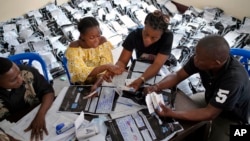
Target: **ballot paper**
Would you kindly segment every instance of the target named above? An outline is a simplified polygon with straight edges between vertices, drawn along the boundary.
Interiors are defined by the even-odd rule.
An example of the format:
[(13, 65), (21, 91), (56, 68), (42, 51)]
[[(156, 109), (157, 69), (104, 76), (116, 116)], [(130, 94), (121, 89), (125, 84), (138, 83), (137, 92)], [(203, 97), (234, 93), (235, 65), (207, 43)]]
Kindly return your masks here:
[(158, 94), (154, 92), (153, 92), (149, 94), (147, 94), (146, 99), (147, 108), (148, 108), (150, 114), (154, 113), (156, 109), (157, 110), (160, 111), (162, 110), (159, 104), (161, 103), (161, 104), (165, 105), (164, 98), (163, 100), (163, 96), (162, 94)]
[(78, 141), (86, 141), (84, 140), (93, 141), (105, 141), (105, 138), (107, 133), (107, 129), (104, 123), (104, 121), (107, 119), (101, 116), (97, 118), (92, 119), (90, 122), (86, 122), (86, 120), (84, 120), (84, 115), (82, 111), (81, 113), (77, 119), (75, 121), (75, 134)]
[[(148, 68), (151, 64), (151, 62), (142, 60), (134, 60), (131, 65), (129, 69), (128, 75), (127, 80), (128, 78), (127, 83), (128, 86), (129, 84), (130, 83), (134, 81), (132, 80), (134, 80), (142, 76), (142, 75)], [(152, 85), (160, 81), (165, 76), (170, 73), (167, 67), (166, 66), (162, 66), (159, 72), (158, 73), (158, 74), (151, 78), (147, 80), (144, 84), (145, 85)]]
[(127, 28), (136, 28), (137, 26), (137, 24), (131, 20), (131, 18), (127, 15), (123, 15), (119, 17), (122, 22), (124, 23)]
[(87, 114), (107, 114), (114, 110), (114, 106), (115, 102), (119, 95), (117, 93), (114, 88), (115, 87), (109, 86), (101, 86), (94, 97), (88, 98), (84, 98), (89, 95), (91, 86), (87, 85), (75, 85), (69, 87), (58, 109), (59, 113), (60, 112), (81, 113), (79, 112), (83, 111)]
[(163, 120), (162, 124), (156, 124), (158, 123), (158, 119), (156, 117), (149, 114), (147, 109), (143, 109), (128, 115), (110, 120), (106, 121), (105, 123), (111, 136), (112, 140), (116, 140), (114, 141), (121, 140), (127, 141), (136, 140), (168, 140), (174, 136), (177, 133), (183, 130), (183, 127), (179, 123), (174, 121), (170, 119), (166, 120), (167, 119)]

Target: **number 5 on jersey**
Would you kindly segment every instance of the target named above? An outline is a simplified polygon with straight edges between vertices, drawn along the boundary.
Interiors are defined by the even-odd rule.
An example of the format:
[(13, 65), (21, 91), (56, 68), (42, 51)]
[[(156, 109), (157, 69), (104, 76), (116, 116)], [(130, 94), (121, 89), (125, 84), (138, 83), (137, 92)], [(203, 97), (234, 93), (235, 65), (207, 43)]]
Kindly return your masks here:
[(227, 96), (229, 93), (229, 91), (227, 90), (218, 89), (220, 90), (217, 92), (216, 101), (220, 103), (224, 103), (226, 101), (227, 97)]

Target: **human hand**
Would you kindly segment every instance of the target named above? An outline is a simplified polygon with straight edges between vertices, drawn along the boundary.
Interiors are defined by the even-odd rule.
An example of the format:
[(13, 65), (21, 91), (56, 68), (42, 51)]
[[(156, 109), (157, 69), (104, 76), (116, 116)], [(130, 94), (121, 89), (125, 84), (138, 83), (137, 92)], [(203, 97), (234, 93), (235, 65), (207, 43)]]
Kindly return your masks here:
[(92, 85), (91, 90), (90, 88), (90, 93), (94, 91), (98, 88), (98, 85)]
[(166, 117), (170, 117), (171, 113), (173, 112), (171, 108), (166, 107), (163, 103), (159, 103), (160, 109), (162, 110), (156, 110), (156, 112), (159, 116)]
[(140, 87), (141, 86), (143, 81), (139, 78), (133, 81), (133, 82), (128, 85), (128, 87), (133, 87), (136, 92)]
[(97, 97), (100, 90), (100, 87), (96, 87), (94, 86), (93, 88), (93, 85), (89, 94), (83, 97), (83, 99), (94, 98), (92, 97)]
[(43, 140), (43, 133), (44, 131), (47, 136), (48, 134), (48, 132), (46, 127), (45, 116), (40, 115), (36, 115), (36, 116), (31, 123), (24, 131), (25, 132), (27, 132), (31, 130), (31, 135), (30, 140), (33, 141), (34, 138), (35, 140), (36, 141)]
[(105, 80), (107, 82), (112, 82), (112, 79), (114, 75), (112, 72), (108, 71), (107, 70), (103, 76), (103, 80)]
[(113, 73), (114, 75), (118, 75), (122, 74), (123, 71), (125, 71), (125, 69), (117, 65), (109, 65), (108, 70), (109, 71)]
[(145, 87), (143, 91), (145, 94), (149, 94), (153, 92), (158, 92), (159, 90), (158, 91), (158, 86), (156, 85), (151, 85), (153, 86)]
[(88, 93), (87, 98), (92, 98), (98, 96), (99, 89), (100, 89), (98, 85), (93, 85), (91, 88), (91, 90), (89, 94)]

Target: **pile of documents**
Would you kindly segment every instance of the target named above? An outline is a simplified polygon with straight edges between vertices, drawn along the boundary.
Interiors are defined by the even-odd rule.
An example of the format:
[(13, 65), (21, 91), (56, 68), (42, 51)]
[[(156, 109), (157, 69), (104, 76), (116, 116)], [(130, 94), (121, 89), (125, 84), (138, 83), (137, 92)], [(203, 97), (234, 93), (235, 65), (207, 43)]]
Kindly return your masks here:
[[(0, 56), (6, 57), (23, 52), (38, 52), (45, 59), (53, 78), (65, 73), (61, 65), (61, 59), (70, 42), (78, 39), (79, 35), (77, 28), (77, 24), (80, 19), (87, 16), (94, 16), (99, 22), (103, 34), (115, 47), (119, 47), (129, 32), (136, 28), (144, 27), (144, 19), (148, 13), (158, 9), (171, 16), (170, 21), (169, 30), (174, 33), (174, 39), (172, 47), (172, 53), (178, 61), (178, 65), (183, 65), (193, 53), (198, 40), (203, 37), (212, 34), (219, 34), (225, 37), (231, 47), (245, 48), (249, 48), (250, 32), (250, 19), (245, 17), (243, 21), (224, 13), (223, 10), (215, 7), (205, 7), (201, 9), (191, 6), (183, 13), (180, 13), (175, 5), (169, 0), (112, 0), (114, 1), (102, 0), (89, 1), (83, 0), (72, 0), (61, 5), (57, 5), (53, 3), (48, 4), (42, 8), (31, 11), (22, 16), (11, 19), (0, 23)], [(193, 85), (188, 80), (179, 86), (186, 93), (191, 95), (194, 91), (201, 91), (203, 88), (194, 86), (192, 91), (189, 85)], [(171, 71), (177, 70), (178, 66), (172, 66)]]

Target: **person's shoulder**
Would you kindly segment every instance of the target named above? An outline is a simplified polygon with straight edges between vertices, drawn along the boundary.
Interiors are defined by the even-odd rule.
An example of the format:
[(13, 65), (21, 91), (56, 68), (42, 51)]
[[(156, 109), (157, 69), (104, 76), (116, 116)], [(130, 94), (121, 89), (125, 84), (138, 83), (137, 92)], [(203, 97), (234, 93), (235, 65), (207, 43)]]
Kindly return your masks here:
[(104, 48), (110, 50), (114, 49), (114, 48), (113, 44), (104, 37), (105, 38), (101, 39), (99, 47)]
[(164, 34), (166, 36), (173, 36), (173, 32), (172, 32), (168, 30), (169, 31), (165, 31)]
[(168, 31), (164, 32), (161, 38), (162, 40), (169, 41), (173, 40), (173, 36), (174, 36), (172, 32), (171, 31)]
[(18, 64), (19, 69), (22, 70), (31, 70), (36, 69), (32, 66), (24, 64), (20, 64), (19, 66)]
[(20, 65), (18, 65), (20, 69), (21, 72), (25, 74), (32, 74), (33, 76), (37, 76), (38, 73), (40, 73), (38, 69), (37, 67), (36, 69), (36, 67), (24, 64)]
[(139, 27), (137, 28), (130, 33), (139, 34), (142, 32), (143, 28), (141, 27)]
[(28, 65), (24, 64), (19, 65), (17, 66), (19, 67), (21, 71), (27, 71), (32, 73), (33, 74), (37, 72), (39, 70), (33, 66)]
[(74, 48), (81, 46), (80, 45), (78, 40), (74, 41), (72, 41), (69, 45), (69, 47)]
[(107, 40), (104, 36), (101, 36), (100, 39), (100, 44), (102, 44), (108, 41)]
[(128, 36), (129, 38), (130, 39), (134, 39), (142, 36), (142, 32), (143, 28), (137, 28), (133, 30), (128, 34), (127, 38)]

